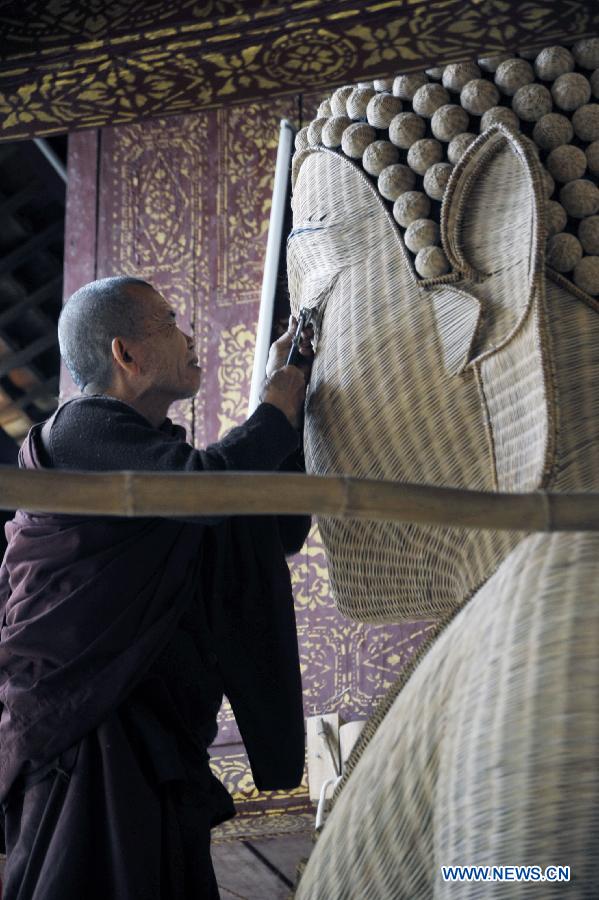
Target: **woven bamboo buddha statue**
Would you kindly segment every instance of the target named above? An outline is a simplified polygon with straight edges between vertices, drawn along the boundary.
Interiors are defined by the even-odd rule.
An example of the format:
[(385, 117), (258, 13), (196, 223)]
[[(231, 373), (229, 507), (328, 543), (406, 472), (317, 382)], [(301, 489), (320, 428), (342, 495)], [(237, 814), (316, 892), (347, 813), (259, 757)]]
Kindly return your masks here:
[[(300, 145), (294, 161), (293, 230), (288, 243), (288, 270), (293, 309), (309, 305), (317, 311), (316, 355), (306, 410), (306, 457), (308, 470), (492, 491), (599, 491), (599, 466), (599, 291), (572, 267), (561, 274), (549, 266), (554, 212), (547, 198), (547, 148), (539, 154), (533, 143), (535, 124), (550, 113), (571, 120), (582, 106), (551, 113), (558, 92), (535, 74), (576, 61), (566, 73), (584, 76), (581, 49), (547, 48), (525, 67), (513, 62), (485, 80), (467, 68), (460, 90), (482, 121), (485, 105), (511, 90), (520, 112), (539, 107), (526, 136), (503, 112), (455, 157), (447, 180), (425, 175), (443, 156), (412, 178), (402, 169), (387, 174), (382, 195), (379, 181), (389, 165), (410, 168), (407, 154), (379, 148), (387, 163), (375, 176), (365, 168), (368, 132), (361, 133), (362, 157), (343, 131), (362, 124), (397, 149), (388, 136), (410, 128), (422, 140), (436, 140), (431, 123), (441, 91), (428, 91), (418, 107), (429, 115), (423, 131), (414, 119), (392, 119), (417, 107), (396, 109), (385, 136), (361, 115), (352, 123), (351, 112), (374, 107), (375, 86), (345, 93), (348, 114), (337, 147), (328, 147), (340, 110), (323, 107), (309, 146)], [(435, 618), (444, 626), (426, 655), (383, 704), (351, 760), (351, 768), (296, 892), (299, 900), (520, 897), (532, 888), (525, 884), (443, 882), (441, 865), (570, 865), (569, 897), (594, 897), (599, 881), (599, 602), (599, 537), (590, 533), (533, 534), (452, 529), (385, 523), (320, 521), (336, 600), (343, 613), (362, 622)], [(580, 244), (598, 210), (577, 218), (570, 203), (561, 232)], [(592, 199), (597, 177), (588, 170), (563, 185), (575, 194)], [(435, 130), (450, 144), (452, 128), (464, 128), (464, 118), (449, 112)], [(591, 274), (599, 257), (583, 248), (578, 258)], [(452, 71), (441, 89), (451, 97), (461, 72)], [(556, 888), (537, 885), (534, 896), (553, 896)], [(408, 229), (419, 218), (438, 225), (438, 242), (433, 225)], [(421, 87), (432, 84), (428, 76), (408, 76)], [(426, 191), (436, 192), (442, 187), (442, 205)], [(425, 213), (408, 222), (410, 209)]]

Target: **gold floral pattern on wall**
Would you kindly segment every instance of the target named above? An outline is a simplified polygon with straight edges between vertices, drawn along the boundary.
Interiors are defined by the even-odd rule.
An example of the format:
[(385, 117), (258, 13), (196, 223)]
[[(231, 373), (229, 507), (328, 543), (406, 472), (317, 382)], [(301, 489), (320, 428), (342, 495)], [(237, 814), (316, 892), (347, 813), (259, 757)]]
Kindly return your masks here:
[(303, 611), (315, 612), (321, 607), (330, 607), (330, 586), (326, 558), (318, 527), (315, 523), (311, 529), (302, 554), (295, 559), (291, 568), (292, 582), (296, 607)]
[(17, 139), (72, 129), (124, 123), (225, 105), (388, 75), (390, 71), (408, 71), (460, 60), (481, 53), (571, 42), (599, 31), (599, 9), (590, 0), (399, 0), (366, 5), (340, 0), (324, 4), (312, 0), (276, 5), (255, 0), (251, 3), (152, 2), (112, 0), (105, 3), (70, 0), (50, 4), (35, 0), (25, 0), (18, 16), (0, 7), (0, 139)]
[[(97, 260), (97, 277), (118, 274), (134, 275), (150, 282), (176, 310), (180, 326), (194, 336), (201, 365), (206, 361), (208, 341), (208, 318), (201, 313), (202, 304), (195, 305), (198, 295), (208, 295), (209, 268), (206, 251), (206, 228), (201, 187), (207, 157), (206, 114), (196, 116), (154, 121), (115, 129), (105, 129), (102, 134), (100, 168), (101, 189), (99, 193)], [(173, 406), (172, 419), (185, 428), (191, 440), (195, 429), (195, 416), (206, 416), (206, 388), (203, 384), (196, 399), (180, 401)]]
[(31, 0), (20, 5), (25, 15), (17, 16), (12, 9), (0, 10), (0, 33), (3, 39), (6, 57), (17, 57), (26, 50), (60, 42), (68, 47), (79, 41), (95, 43), (116, 38), (121, 41), (139, 30), (150, 40), (162, 37), (171, 37), (178, 33), (192, 33), (198, 29), (222, 27), (223, 18), (245, 20), (258, 13), (263, 17), (265, 11), (272, 8), (271, 0), (179, 0), (167, 3), (163, 0), (86, 0), (82, 2), (70, 2), (66, 0)]
[(217, 273), (216, 302), (220, 307), (243, 303), (259, 304), (270, 214), (274, 169), (279, 136), (279, 120), (290, 115), (290, 101), (286, 99), (270, 103), (250, 104), (217, 111), (217, 149), (220, 171), (227, 173), (227, 177), (218, 182), (216, 214), (217, 224)]
[(345, 80), (347, 75), (357, 64), (359, 52), (354, 41), (325, 28), (314, 29), (310, 28), (299, 28), (276, 39), (270, 49), (266, 50), (264, 57), (265, 64), (275, 77), (278, 84), (288, 81), (294, 73), (298, 79), (310, 78), (318, 83), (327, 80), (331, 83)]
[(252, 802), (253, 807), (258, 801), (261, 809), (270, 808), (277, 809), (271, 802), (283, 797), (290, 798), (305, 799), (307, 792), (307, 776), (305, 772), (302, 781), (297, 788), (286, 791), (257, 791), (247, 765), (247, 760), (243, 752), (229, 752), (219, 759), (212, 758), (211, 767), (214, 772), (222, 781), (225, 786), (231, 793), (236, 803)]
[(222, 438), (231, 428), (242, 423), (247, 417), (248, 397), (256, 339), (255, 328), (250, 329), (240, 324), (220, 332), (218, 353), (220, 361), (218, 372), (218, 382), (221, 400), (218, 418), (220, 424), (218, 437)]

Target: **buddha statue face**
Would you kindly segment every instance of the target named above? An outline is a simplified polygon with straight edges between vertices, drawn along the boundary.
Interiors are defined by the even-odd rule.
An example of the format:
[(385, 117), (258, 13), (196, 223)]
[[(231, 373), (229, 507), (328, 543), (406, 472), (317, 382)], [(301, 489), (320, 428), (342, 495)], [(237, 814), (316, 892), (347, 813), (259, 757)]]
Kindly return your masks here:
[[(308, 471), (488, 491), (529, 491), (546, 484), (551, 471), (553, 449), (543, 312), (541, 177), (534, 155), (526, 144), (501, 126), (495, 126), (473, 143), (451, 175), (441, 214), (442, 240), (452, 271), (438, 279), (419, 280), (389, 208), (360, 166), (336, 152), (320, 148), (304, 150), (295, 164), (292, 231), (288, 240), (288, 278), (293, 313), (303, 306), (313, 308), (316, 325), (316, 353), (306, 408), (305, 452)], [(448, 617), (483, 583), (519, 539), (518, 535), (490, 531), (442, 528), (410, 524), (322, 518), (319, 522), (328, 557), (333, 592), (340, 611), (355, 619), (378, 622)]]

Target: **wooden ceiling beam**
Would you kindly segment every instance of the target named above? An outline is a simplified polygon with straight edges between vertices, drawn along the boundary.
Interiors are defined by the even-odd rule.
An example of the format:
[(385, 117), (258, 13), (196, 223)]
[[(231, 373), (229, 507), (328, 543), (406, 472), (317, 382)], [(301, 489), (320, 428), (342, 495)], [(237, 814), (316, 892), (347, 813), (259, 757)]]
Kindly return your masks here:
[(149, 16), (137, 1), (135, 14), (127, 13), (128, 3), (95, 4), (106, 15), (80, 15), (86, 5), (79, 0), (50, 3), (23, 3), (21, 17), (0, 1), (0, 86), (5, 108), (0, 141), (58, 134), (73, 130), (123, 124), (289, 94), (330, 91), (333, 87), (505, 52), (574, 42), (580, 38), (595, 35), (599, 28), (599, 3), (588, 0), (442, 0), (350, 3), (345, 0), (293, 0), (282, 5), (251, 0), (243, 3), (210, 3), (152, 2)]

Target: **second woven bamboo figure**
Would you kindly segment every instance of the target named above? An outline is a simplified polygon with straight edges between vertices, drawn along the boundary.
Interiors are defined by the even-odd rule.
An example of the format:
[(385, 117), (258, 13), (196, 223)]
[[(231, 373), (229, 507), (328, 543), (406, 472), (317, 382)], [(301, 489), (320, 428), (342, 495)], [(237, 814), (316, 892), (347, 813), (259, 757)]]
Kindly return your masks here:
[[(320, 523), (336, 599), (342, 613), (362, 621), (398, 621), (431, 617), (448, 624), (402, 688), (391, 696), (368, 731), (299, 886), (298, 898), (375, 898), (516, 897), (527, 885), (453, 884), (442, 880), (441, 865), (569, 865), (576, 879), (567, 896), (589, 897), (599, 879), (596, 845), (599, 837), (599, 670), (598, 537), (582, 533), (545, 536), (324, 519)], [(566, 279), (547, 278), (545, 177), (531, 142), (503, 124), (495, 124), (470, 145), (455, 167), (444, 194), (440, 226), (447, 271), (435, 279), (419, 279), (397, 223), (371, 177), (345, 154), (317, 145), (299, 150), (294, 163), (294, 227), (288, 243), (288, 270), (293, 309), (308, 305), (317, 309), (317, 344), (306, 414), (306, 457), (308, 470), (493, 491), (599, 491), (599, 304)]]

